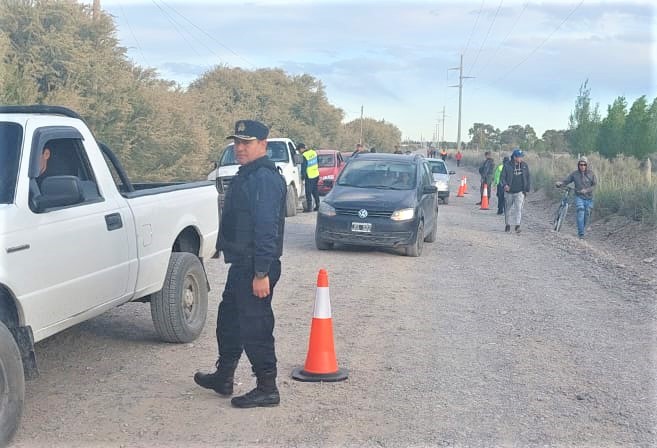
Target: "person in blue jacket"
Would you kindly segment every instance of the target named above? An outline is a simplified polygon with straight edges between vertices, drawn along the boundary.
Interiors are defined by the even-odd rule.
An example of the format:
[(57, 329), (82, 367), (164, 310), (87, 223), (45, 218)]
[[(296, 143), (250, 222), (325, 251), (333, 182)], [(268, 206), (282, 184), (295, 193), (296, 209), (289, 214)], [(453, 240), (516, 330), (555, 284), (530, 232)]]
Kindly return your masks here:
[(235, 133), (227, 138), (234, 140), (235, 155), (240, 167), (226, 194), (216, 249), (224, 254), (224, 262), (231, 264), (218, 312), (216, 333), (219, 355), (216, 365), (216, 371), (212, 373), (195, 373), (194, 380), (197, 384), (227, 397), (233, 394), (234, 373), (242, 352), (246, 353), (256, 377), (257, 387), (244, 395), (232, 398), (231, 405), (240, 408), (278, 406), (280, 398), (276, 383), (277, 369), (273, 332), (274, 328), (274, 317), (271, 304), (274, 288), (280, 278), (284, 228), (286, 196), (286, 184), (275, 165), (266, 155), (268, 128), (260, 122), (251, 120), (240, 120), (235, 125)]

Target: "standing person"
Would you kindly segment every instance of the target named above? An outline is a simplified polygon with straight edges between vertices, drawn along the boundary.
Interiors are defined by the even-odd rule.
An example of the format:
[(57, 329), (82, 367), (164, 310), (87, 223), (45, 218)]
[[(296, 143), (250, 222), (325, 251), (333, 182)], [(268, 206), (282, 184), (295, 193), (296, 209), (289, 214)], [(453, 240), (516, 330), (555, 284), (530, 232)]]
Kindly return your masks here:
[(460, 163), (463, 156), (463, 155), (459, 148), (455, 156), (457, 164), (457, 167), (460, 167)]
[(577, 170), (573, 172), (563, 180), (555, 184), (559, 187), (573, 183), (575, 191), (575, 201), (577, 216), (578, 235), (580, 239), (584, 238), (587, 221), (590, 216), (590, 212), (593, 207), (593, 192), (594, 188), (597, 184), (597, 180), (595, 174), (588, 166), (588, 161), (585, 156), (581, 156), (578, 161), (578, 165)]
[(519, 149), (515, 149), (512, 154), (509, 162), (503, 166), (500, 183), (501, 181), (505, 194), (505, 232), (510, 232), (510, 226), (514, 224), (516, 233), (520, 233), (520, 227), (522, 219), (522, 209), (526, 195), (530, 190), (530, 174), (528, 166), (524, 161), (524, 152)]
[[(490, 151), (485, 151), (485, 159), (481, 166), (480, 165), (479, 172), (481, 177), (480, 190), (481, 194), (480, 201), (475, 205), (481, 205), (483, 198), (484, 185), (487, 185), (489, 190), (492, 183), (494, 170), (494, 163)], [(488, 196), (490, 196), (490, 191), (488, 191)]]
[(446, 161), (447, 157), (448, 154), (446, 149), (443, 147), (440, 153), (440, 156), (443, 161)]
[(240, 167), (227, 192), (216, 250), (223, 252), (225, 262), (231, 264), (218, 312), (216, 333), (219, 355), (216, 365), (216, 371), (212, 373), (196, 372), (193, 380), (202, 387), (213, 390), (226, 397), (233, 394), (234, 373), (242, 353), (246, 353), (257, 379), (257, 387), (244, 395), (232, 398), (231, 405), (240, 408), (277, 406), (281, 399), (276, 385), (277, 367), (273, 334), (274, 326), (274, 317), (271, 305), (274, 288), (280, 278), (284, 228), (286, 195), (286, 183), (274, 164), (266, 155), (268, 128), (258, 121), (240, 120), (235, 124), (235, 133), (227, 138), (234, 139), (235, 155)]
[(403, 154), (403, 153), (400, 148), (399, 145), (395, 145), (395, 149), (394, 154)]
[[(305, 144), (301, 143), (296, 147), (301, 152), (303, 157), (302, 162), (301, 172), (305, 185), (305, 192), (307, 208), (303, 212), (310, 212), (311, 210), (318, 211), (320, 202), (318, 188), (319, 174), (318, 156), (315, 150), (306, 148)], [(312, 208), (313, 198), (315, 202), (315, 209)]]
[(504, 212), (505, 207), (504, 190), (502, 185), (500, 181), (501, 176), (504, 165), (510, 161), (509, 157), (505, 156), (502, 163), (497, 166), (495, 170), (493, 180), (493, 184), (491, 188), (496, 188), (497, 202), (498, 209), (497, 214), (501, 216)]

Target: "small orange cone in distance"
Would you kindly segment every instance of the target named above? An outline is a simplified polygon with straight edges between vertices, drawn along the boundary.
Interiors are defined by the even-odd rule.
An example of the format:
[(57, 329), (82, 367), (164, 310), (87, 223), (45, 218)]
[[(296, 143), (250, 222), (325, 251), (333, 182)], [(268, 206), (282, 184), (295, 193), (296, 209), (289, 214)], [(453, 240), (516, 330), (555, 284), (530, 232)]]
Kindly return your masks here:
[(484, 183), (483, 188), (483, 192), (481, 204), (481, 210), (488, 210), (489, 208), (488, 192), (488, 188), (487, 184)]
[(465, 184), (464, 177), (462, 177), (459, 188), (457, 193), (457, 197), (464, 197), (464, 192)]
[(464, 194), (467, 194), (467, 176), (464, 176)]
[(295, 368), (292, 373), (292, 379), (308, 382), (335, 382), (344, 380), (348, 378), (348, 372), (338, 367), (334, 346), (333, 331), (327, 270), (321, 269), (318, 274), (316, 295), (307, 356), (304, 368)]

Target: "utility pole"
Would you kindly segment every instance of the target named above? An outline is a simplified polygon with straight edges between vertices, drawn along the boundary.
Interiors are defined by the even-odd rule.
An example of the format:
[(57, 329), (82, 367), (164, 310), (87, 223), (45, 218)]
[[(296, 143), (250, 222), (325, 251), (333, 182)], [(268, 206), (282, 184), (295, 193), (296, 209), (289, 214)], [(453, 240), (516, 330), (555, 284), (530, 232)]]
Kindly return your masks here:
[(471, 76), (463, 76), (463, 56), (461, 53), (460, 58), (460, 66), (455, 68), (451, 68), (447, 70), (459, 70), (459, 85), (449, 87), (459, 87), (459, 102), (458, 117), (457, 146), (457, 150), (460, 150), (461, 142), (461, 127), (462, 105), (462, 97), (463, 79), (475, 78)]
[(445, 106), (443, 106), (442, 113), (442, 136), (441, 143), (444, 139), (445, 141), (445, 116), (446, 118), (445, 111)]
[(100, 0), (93, 0), (92, 13), (92, 18), (94, 21), (99, 19), (100, 15)]
[(360, 127), (360, 137), (359, 142), (362, 146), (363, 140), (363, 104), (361, 107)]

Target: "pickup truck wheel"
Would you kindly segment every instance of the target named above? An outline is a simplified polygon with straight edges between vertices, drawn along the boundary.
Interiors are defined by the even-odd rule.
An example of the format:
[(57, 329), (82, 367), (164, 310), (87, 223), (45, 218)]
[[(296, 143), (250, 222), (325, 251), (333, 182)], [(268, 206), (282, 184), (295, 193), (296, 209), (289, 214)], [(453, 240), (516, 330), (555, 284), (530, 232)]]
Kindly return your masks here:
[(12, 334), (4, 324), (0, 321), (0, 446), (7, 446), (13, 437), (19, 425), (23, 407), (25, 388), (25, 381), (22, 361), (18, 347)]
[(206, 320), (208, 304), (208, 291), (205, 273), (200, 261), (194, 254), (183, 252), (173, 252), (171, 255), (163, 288), (151, 297), (151, 313), (155, 328), (161, 339), (167, 342), (184, 343), (193, 341), (200, 335)]
[(298, 197), (296, 189), (293, 185), (287, 186), (286, 207), (286, 217), (296, 216), (297, 212)]
[(414, 243), (406, 248), (406, 255), (412, 257), (419, 257), (422, 252), (424, 240), (424, 222), (420, 220), (419, 226), (418, 224), (416, 239)]

